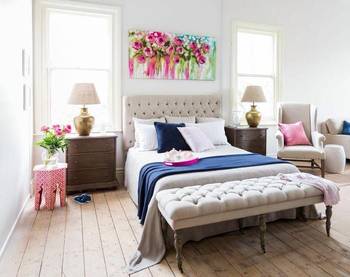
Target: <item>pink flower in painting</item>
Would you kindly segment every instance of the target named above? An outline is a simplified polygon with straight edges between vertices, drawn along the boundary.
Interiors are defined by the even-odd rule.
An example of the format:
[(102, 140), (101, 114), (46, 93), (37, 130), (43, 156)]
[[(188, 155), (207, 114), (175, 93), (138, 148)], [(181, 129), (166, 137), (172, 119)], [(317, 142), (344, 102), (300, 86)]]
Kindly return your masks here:
[(142, 43), (140, 41), (136, 41), (132, 43), (132, 47), (136, 50), (140, 50), (142, 47)]
[(180, 38), (176, 37), (174, 39), (174, 44), (177, 46), (182, 46), (183, 44), (183, 42)]
[(166, 50), (166, 52), (168, 55), (172, 55), (170, 54), (174, 53), (175, 50), (173, 46), (169, 46)]
[(204, 64), (206, 61), (206, 57), (201, 55), (197, 57), (197, 60), (199, 64)]
[(203, 54), (201, 52), (200, 49), (196, 49), (194, 52), (194, 54), (197, 58)]
[(156, 38), (156, 42), (158, 45), (159, 46), (163, 46), (164, 45), (166, 41), (164, 37), (162, 36)]
[(194, 52), (197, 48), (197, 46), (196, 42), (191, 42), (189, 45), (190, 49), (192, 49)]
[(174, 59), (174, 63), (177, 64), (180, 62), (180, 57), (179, 56), (175, 56)]
[(41, 127), (41, 131), (44, 132), (48, 132), (49, 131), (49, 127), (44, 125), (44, 126)]
[(151, 43), (155, 42), (155, 38), (153, 34), (154, 33), (149, 33), (146, 38), (147, 38), (147, 40)]
[(210, 49), (210, 46), (206, 43), (205, 43), (202, 45), (202, 49), (204, 53), (208, 53)]
[(181, 55), (182, 54), (184, 53), (184, 48), (182, 47), (177, 47), (176, 50), (177, 53)]
[(137, 57), (137, 62), (141, 64), (143, 64), (147, 61), (146, 60), (145, 56), (141, 55)]
[(156, 38), (161, 37), (163, 34), (160, 32), (153, 32), (153, 36)]
[(150, 47), (146, 47), (143, 52), (146, 57), (150, 57), (153, 56), (153, 51)]

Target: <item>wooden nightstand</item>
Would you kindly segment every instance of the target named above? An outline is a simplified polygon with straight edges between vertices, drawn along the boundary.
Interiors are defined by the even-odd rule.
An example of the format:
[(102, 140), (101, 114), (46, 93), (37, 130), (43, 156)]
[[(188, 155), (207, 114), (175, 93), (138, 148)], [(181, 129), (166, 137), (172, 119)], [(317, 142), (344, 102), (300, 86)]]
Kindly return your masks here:
[(266, 140), (267, 128), (263, 128), (257, 127), (258, 128), (240, 127), (225, 127), (225, 132), (229, 143), (234, 146), (245, 150), (251, 152), (266, 155)]
[(67, 138), (69, 141), (69, 146), (66, 152), (66, 162), (68, 163), (67, 178), (67, 192), (79, 191), (92, 189), (111, 188), (115, 188), (118, 184), (116, 180), (116, 145), (117, 135), (112, 134), (97, 135), (93, 134), (85, 137), (81, 136), (71, 136)]

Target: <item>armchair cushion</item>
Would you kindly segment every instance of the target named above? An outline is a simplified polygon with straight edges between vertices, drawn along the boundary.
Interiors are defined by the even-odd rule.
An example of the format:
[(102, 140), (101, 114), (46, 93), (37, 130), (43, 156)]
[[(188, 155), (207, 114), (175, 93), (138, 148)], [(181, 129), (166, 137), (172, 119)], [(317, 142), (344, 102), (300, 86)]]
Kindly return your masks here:
[(277, 155), (279, 158), (286, 159), (306, 160), (315, 159), (324, 159), (324, 151), (310, 145), (298, 145), (294, 146), (286, 146), (282, 149), (278, 151)]
[(301, 145), (311, 145), (311, 144), (305, 133), (304, 126), (303, 128), (303, 124), (300, 120), (298, 122), (290, 124), (286, 124), (280, 123), (278, 125), (280, 130), (283, 134), (285, 143), (286, 146)]

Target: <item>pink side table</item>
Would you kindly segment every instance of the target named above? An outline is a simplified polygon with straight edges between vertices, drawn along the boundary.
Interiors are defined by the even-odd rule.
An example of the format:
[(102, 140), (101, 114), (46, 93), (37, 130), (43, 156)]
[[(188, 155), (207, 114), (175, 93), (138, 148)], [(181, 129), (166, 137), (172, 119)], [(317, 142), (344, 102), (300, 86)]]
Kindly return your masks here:
[(66, 173), (67, 163), (57, 163), (59, 164), (46, 166), (42, 165), (36, 165), (33, 170), (34, 172), (34, 180), (35, 202), (35, 209), (39, 211), (42, 198), (42, 194), (44, 194), (46, 207), (51, 210), (54, 209), (55, 202), (56, 198), (56, 191), (59, 190), (60, 196), (60, 203), (61, 207), (65, 206), (66, 190)]

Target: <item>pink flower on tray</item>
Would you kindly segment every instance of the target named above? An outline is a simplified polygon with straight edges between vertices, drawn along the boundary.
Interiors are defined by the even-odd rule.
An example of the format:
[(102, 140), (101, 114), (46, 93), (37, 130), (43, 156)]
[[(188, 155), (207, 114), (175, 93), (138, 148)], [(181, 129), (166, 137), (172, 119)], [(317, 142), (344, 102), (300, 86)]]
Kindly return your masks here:
[(174, 44), (177, 46), (182, 46), (183, 44), (183, 42), (180, 38), (176, 37), (174, 39)]
[(136, 41), (132, 43), (132, 47), (136, 50), (140, 50), (142, 47), (142, 43), (140, 41)]
[(141, 64), (144, 64), (146, 61), (146, 59), (144, 55), (139, 55), (137, 58), (137, 62)]
[(150, 57), (153, 56), (153, 51), (150, 47), (146, 47), (143, 52), (146, 57)]
[(41, 127), (41, 131), (44, 132), (48, 132), (50, 128), (49, 127), (44, 125), (44, 126)]
[(206, 63), (206, 57), (201, 55), (197, 57), (197, 60), (199, 64), (203, 64)]

